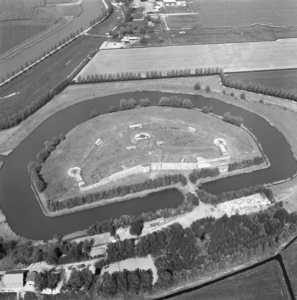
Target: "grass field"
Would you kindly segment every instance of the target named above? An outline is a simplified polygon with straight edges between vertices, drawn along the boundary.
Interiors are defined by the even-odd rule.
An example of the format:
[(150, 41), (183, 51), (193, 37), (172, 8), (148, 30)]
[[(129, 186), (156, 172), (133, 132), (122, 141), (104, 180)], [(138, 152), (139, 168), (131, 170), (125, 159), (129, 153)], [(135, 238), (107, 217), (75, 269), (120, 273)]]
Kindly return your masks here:
[(33, 24), (35, 23), (29, 21), (24, 24), (20, 24), (20, 22), (17, 23), (19, 24), (11, 25), (8, 23), (4, 24), (0, 24), (0, 54), (6, 51), (30, 38), (43, 31), (47, 29), (50, 25), (46, 24), (42, 25), (43, 24)]
[[(65, 141), (61, 143), (48, 159), (42, 169), (43, 176), (48, 185), (46, 191), (49, 196), (54, 199), (58, 196), (70, 195), (79, 191), (77, 183), (67, 173), (70, 168), (76, 166), (81, 168), (84, 181), (89, 185), (117, 172), (142, 164), (153, 162), (178, 163), (182, 161), (186, 163), (197, 163), (196, 157), (213, 158), (222, 157), (219, 148), (214, 145), (214, 139), (220, 137), (226, 140), (228, 152), (233, 160), (240, 160), (260, 155), (257, 146), (251, 137), (244, 130), (194, 110), (170, 108), (163, 108), (157, 107), (144, 108), (104, 115), (86, 122), (69, 132)], [(147, 132), (152, 136), (149, 140), (135, 141), (135, 133)], [(131, 130), (128, 125), (142, 123), (142, 129)], [(192, 133), (187, 130), (189, 126), (196, 128), (198, 132)], [(102, 144), (98, 147), (95, 142), (98, 138), (102, 139)], [(161, 148), (156, 143), (163, 140), (164, 144)], [(135, 146), (134, 150), (127, 150), (128, 146)]]
[(274, 261), (257, 268), (235, 275), (203, 288), (179, 295), (168, 299), (169, 300), (194, 300), (198, 299), (209, 300), (284, 300), (289, 300), (291, 299), (278, 262)]
[(34, 8), (38, 6), (44, 6), (46, 1), (42, 0), (28, 0), (24, 1), (16, 0), (0, 0), (0, 21), (7, 20), (20, 20), (31, 19), (33, 14)]
[[(87, 56), (90, 52), (100, 47), (103, 41), (102, 38), (87, 36), (83, 36), (73, 42), (58, 52), (22, 75), (2, 87), (0, 91), (0, 117), (11, 114), (25, 107), (29, 103), (53, 88), (74, 70)], [(14, 95), (4, 99), (4, 97), (11, 95), (11, 94), (15, 93)]]
[(124, 72), (140, 72), (143, 74), (150, 70), (167, 71), (167, 70), (188, 68), (192, 69), (199, 68), (218, 67), (222, 68), (227, 72), (234, 72), (258, 70), (293, 68), (297, 66), (297, 39), (287, 39), (274, 42), (250, 43), (217, 44), (207, 45), (200, 45), (164, 47), (146, 48), (105, 51), (99, 51), (92, 60), (79, 74), (83, 77), (90, 75)]
[(283, 70), (252, 72), (232, 73), (228, 74), (228, 78), (229, 77), (240, 80), (244, 82), (251, 82), (260, 84), (264, 86), (268, 86), (274, 88), (293, 89), (297, 91), (297, 69), (290, 69), (288, 70)]
[(80, 0), (45, 0), (47, 5), (50, 4), (56, 4), (71, 3), (75, 3), (79, 1)]
[(166, 24), (167, 29), (173, 30), (192, 29), (199, 27), (200, 23), (198, 14), (191, 14), (189, 15), (181, 15), (173, 16), (175, 15), (164, 16), (163, 19)]
[(199, 12), (202, 26), (205, 27), (234, 26), (241, 26), (257, 24), (255, 23), (279, 26), (288, 25), (296, 25), (297, 23), (296, 15), (297, 3), (295, 0), (285, 0), (281, 1), (275, 0), (264, 0), (260, 1), (256, 0), (243, 0), (239, 1), (233, 0), (194, 0), (188, 3), (189, 7), (195, 12)]
[(296, 277), (297, 271), (297, 241), (294, 241), (286, 250), (285, 249), (281, 255), (283, 259), (284, 264), (291, 283), (292, 288), (294, 292), (295, 296), (297, 296), (297, 275)]

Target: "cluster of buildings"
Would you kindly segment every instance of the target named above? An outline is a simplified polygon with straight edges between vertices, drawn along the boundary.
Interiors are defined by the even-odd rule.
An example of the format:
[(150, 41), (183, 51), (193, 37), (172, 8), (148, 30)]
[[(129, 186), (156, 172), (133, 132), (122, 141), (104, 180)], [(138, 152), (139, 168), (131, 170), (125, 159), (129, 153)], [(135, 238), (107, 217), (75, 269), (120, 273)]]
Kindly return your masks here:
[(12, 290), (10, 291), (15, 291), (15, 289), (21, 289), (25, 287), (26, 286), (34, 286), (36, 278), (37, 272), (33, 271), (23, 270), (16, 270), (14, 271), (6, 271), (8, 272), (2, 271), (0, 273), (0, 291), (5, 292)]

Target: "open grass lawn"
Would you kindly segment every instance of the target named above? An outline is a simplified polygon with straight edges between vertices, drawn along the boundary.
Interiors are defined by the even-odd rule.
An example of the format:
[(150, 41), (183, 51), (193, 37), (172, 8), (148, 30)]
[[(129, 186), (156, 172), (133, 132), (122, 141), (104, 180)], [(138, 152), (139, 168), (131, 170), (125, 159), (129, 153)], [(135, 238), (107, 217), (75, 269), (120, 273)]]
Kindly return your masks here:
[(192, 14), (188, 15), (181, 15), (173, 16), (175, 15), (165, 16), (163, 19), (166, 24), (167, 29), (173, 30), (192, 29), (196, 28), (200, 26), (201, 26), (198, 14)]
[(168, 299), (169, 300), (199, 300), (197, 299), (206, 300), (289, 300), (291, 299), (278, 262), (274, 261), (257, 268), (247, 271), (210, 285), (206, 287), (176, 296)]
[(232, 26), (240, 26), (251, 25), (256, 23), (279, 26), (288, 25), (296, 25), (297, 21), (296, 17), (297, 3), (295, 0), (281, 0), (283, 1), (275, 0), (243, 0), (239, 1), (235, 0), (194, 0), (187, 3), (194, 12), (199, 12), (202, 25), (205, 27)]
[(291, 283), (292, 288), (296, 298), (297, 294), (297, 246), (297, 241), (294, 241), (286, 250), (285, 249), (281, 255), (283, 259), (284, 264)]
[(287, 70), (276, 70), (266, 71), (252, 72), (232, 73), (228, 74), (229, 77), (240, 80), (246, 82), (258, 83), (262, 85), (282, 89), (280, 88), (287, 89), (293, 89), (297, 91), (297, 69), (289, 69)]
[(24, 1), (16, 0), (0, 0), (0, 21), (7, 20), (20, 20), (31, 19), (34, 11), (34, 8), (40, 6), (45, 6), (45, 0), (28, 0)]
[(218, 44), (204, 45), (195, 45), (183, 46), (144, 48), (107, 51), (99, 51), (92, 60), (79, 74), (83, 77), (89, 75), (128, 72), (140, 72), (143, 74), (151, 70), (164, 71), (175, 69), (190, 68), (188, 69), (215, 67), (223, 68), (227, 72), (235, 72), (274, 69), (297, 68), (297, 39), (287, 39), (274, 42), (246, 43)]
[[(87, 56), (93, 50), (98, 49), (104, 40), (103, 38), (88, 36), (84, 36), (79, 38), (55, 54), (25, 73), (15, 79), (2, 87), (0, 90), (0, 117), (11, 114), (23, 108), (28, 104), (52, 89), (69, 75)], [(16, 94), (4, 99), (4, 97), (12, 94)]]
[(24, 25), (19, 22), (18, 23), (14, 25), (10, 25), (10, 23), (0, 24), (0, 54), (5, 52), (15, 46), (30, 38), (47, 29), (50, 25), (51, 24), (35, 24), (32, 22), (24, 21)]

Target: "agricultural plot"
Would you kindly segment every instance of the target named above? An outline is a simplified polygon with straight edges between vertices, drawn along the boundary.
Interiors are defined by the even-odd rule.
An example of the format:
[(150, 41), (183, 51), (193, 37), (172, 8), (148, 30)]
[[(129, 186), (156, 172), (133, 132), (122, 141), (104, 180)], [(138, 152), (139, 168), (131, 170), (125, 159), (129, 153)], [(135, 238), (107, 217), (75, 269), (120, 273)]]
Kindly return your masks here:
[(193, 29), (197, 28), (197, 27), (201, 26), (200, 23), (198, 14), (189, 14), (185, 15), (176, 15), (163, 16), (163, 20), (165, 24), (165, 28), (167, 29), (174, 30)]
[[(258, 147), (252, 138), (242, 129), (193, 110), (156, 107), (151, 107), (114, 113), (101, 116), (80, 125), (68, 133), (65, 141), (60, 144), (43, 165), (42, 173), (48, 185), (46, 190), (47, 196), (53, 199), (77, 194), (80, 190), (75, 180), (67, 174), (68, 170), (75, 166), (79, 167), (84, 181), (89, 185), (115, 173), (135, 167), (141, 164), (154, 163), (197, 163), (197, 157), (212, 158), (222, 157), (218, 146), (214, 146), (214, 139), (220, 137), (226, 140), (229, 155), (235, 160), (246, 157), (259, 155)], [(136, 134), (148, 133), (149, 138), (137, 140)], [(132, 130), (129, 125), (142, 123), (142, 128)], [(188, 131), (189, 126), (197, 129), (195, 133)], [(102, 141), (99, 146), (95, 142), (99, 137)], [(105, 189), (108, 187), (104, 186), (98, 188)], [(114, 186), (114, 182), (108, 184)], [(143, 175), (146, 179), (148, 175)], [(157, 143), (161, 141), (162, 145)]]
[(196, 68), (213, 68), (220, 67), (226, 72), (232, 72), (279, 69), (292, 68), (297, 67), (297, 39), (287, 39), (271, 42), (220, 44), (181, 46), (145, 48), (104, 51), (98, 52), (92, 60), (79, 74), (82, 77), (99, 74), (115, 74), (123, 72), (140, 72), (143, 74), (150, 70), (165, 71), (175, 69), (183, 69), (187, 68), (193, 70)]
[(3, 53), (16, 46), (28, 39), (34, 36), (47, 29), (50, 25), (44, 24), (45, 25), (39, 24), (35, 24), (32, 22), (26, 22), (24, 25), (19, 22), (12, 26), (10, 22), (8, 23), (0, 24), (0, 54)]
[(275, 0), (264, 0), (260, 1), (254, 0), (244, 0), (240, 1), (230, 0), (195, 0), (188, 3), (193, 12), (199, 12), (201, 23), (203, 27), (235, 26), (243, 26), (255, 24), (264, 24), (278, 26), (293, 25), (297, 24), (296, 14), (297, 4), (296, 0), (285, 0), (281, 1)]
[(0, 21), (7, 20), (28, 20), (32, 18), (34, 10), (35, 7), (44, 6), (45, 6), (45, 1), (43, 0), (28, 0), (24, 1), (16, 0), (0, 0)]
[(290, 296), (278, 262), (274, 261), (248, 271), (235, 275), (203, 288), (186, 293), (170, 298), (168, 300), (194, 300), (198, 299), (209, 300), (253, 300), (257, 299), (266, 300), (291, 300)]
[(297, 243), (295, 240), (286, 250), (285, 249), (281, 255), (291, 284), (291, 285), (296, 298), (297, 294), (297, 275), (296, 277), (297, 271), (297, 254), (296, 256), (297, 250)]
[(286, 70), (278, 70), (268, 71), (252, 72), (232, 73), (228, 74), (228, 77), (248, 83), (250, 82), (270, 87), (290, 90), (291, 89), (297, 91), (297, 69), (290, 69)]
[(25, 73), (2, 87), (0, 91), (0, 118), (14, 113), (22, 109), (27, 105), (39, 97), (44, 95), (64, 80), (66, 76), (70, 75), (73, 71), (87, 56), (91, 52), (98, 48), (105, 39), (101, 38), (88, 36), (83, 36), (62, 49), (56, 54), (48, 58), (44, 61)]

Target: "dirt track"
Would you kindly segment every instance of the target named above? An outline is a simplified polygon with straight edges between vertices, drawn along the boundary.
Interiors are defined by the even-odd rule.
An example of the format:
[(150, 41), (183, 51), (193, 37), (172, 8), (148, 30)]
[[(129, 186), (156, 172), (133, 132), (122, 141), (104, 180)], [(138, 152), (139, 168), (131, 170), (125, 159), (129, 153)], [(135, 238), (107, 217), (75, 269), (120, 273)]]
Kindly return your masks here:
[(199, 68), (218, 67), (223, 68), (225, 72), (238, 72), (243, 71), (297, 68), (297, 39), (287, 39), (270, 42), (239, 43), (225, 44), (197, 45), (145, 48), (123, 49), (108, 51), (102, 51), (98, 52), (91, 62), (84, 68), (80, 74), (83, 77), (89, 75), (128, 72), (140, 72), (144, 74), (148, 71), (152, 70), (165, 71), (175, 69), (182, 69), (187, 68), (192, 69)]

